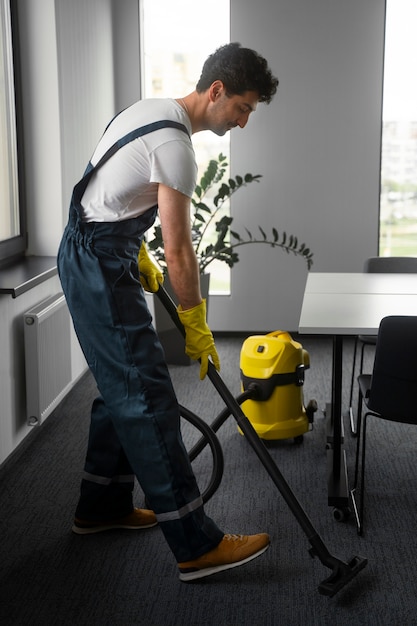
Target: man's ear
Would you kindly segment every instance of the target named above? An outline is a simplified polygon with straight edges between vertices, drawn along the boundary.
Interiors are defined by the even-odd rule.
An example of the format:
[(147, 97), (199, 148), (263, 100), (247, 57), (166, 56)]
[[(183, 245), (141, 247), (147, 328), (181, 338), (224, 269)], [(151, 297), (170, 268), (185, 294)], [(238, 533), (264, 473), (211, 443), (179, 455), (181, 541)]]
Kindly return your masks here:
[(215, 80), (211, 85), (209, 89), (209, 97), (210, 101), (214, 102), (221, 96), (225, 89), (224, 86), (223, 82), (220, 80)]

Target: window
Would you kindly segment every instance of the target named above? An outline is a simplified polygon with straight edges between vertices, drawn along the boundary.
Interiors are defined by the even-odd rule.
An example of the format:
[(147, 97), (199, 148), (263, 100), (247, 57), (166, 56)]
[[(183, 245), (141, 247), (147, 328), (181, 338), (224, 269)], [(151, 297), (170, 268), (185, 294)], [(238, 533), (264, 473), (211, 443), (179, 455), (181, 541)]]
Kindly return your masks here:
[[(181, 97), (193, 91), (198, 80), (204, 61), (218, 47), (230, 41), (229, 24), (230, 0), (212, 0), (209, 4), (196, 2), (192, 0), (142, 0), (142, 98), (161, 97)], [(230, 153), (230, 139), (228, 134), (220, 138), (208, 130), (193, 135), (193, 143), (199, 169), (199, 179), (211, 159), (222, 153), (229, 159)], [(230, 272), (223, 263), (216, 268), (214, 262), (210, 267), (210, 293), (230, 293)]]
[(16, 69), (17, 65), (13, 55), (14, 48), (12, 44), (16, 42), (17, 33), (15, 15), (11, 10), (11, 5), (10, 0), (0, 0), (0, 144), (0, 262), (4, 262), (24, 252), (26, 246), (25, 223), (21, 199), (22, 195), (19, 190), (18, 136), (16, 106), (16, 91), (18, 84)]
[(417, 24), (417, 5), (415, 0), (387, 0), (383, 106), (382, 154), (381, 159), (380, 237), (379, 248), (379, 256), (417, 256), (417, 83), (415, 79), (415, 61), (417, 57), (417, 39), (415, 35)]

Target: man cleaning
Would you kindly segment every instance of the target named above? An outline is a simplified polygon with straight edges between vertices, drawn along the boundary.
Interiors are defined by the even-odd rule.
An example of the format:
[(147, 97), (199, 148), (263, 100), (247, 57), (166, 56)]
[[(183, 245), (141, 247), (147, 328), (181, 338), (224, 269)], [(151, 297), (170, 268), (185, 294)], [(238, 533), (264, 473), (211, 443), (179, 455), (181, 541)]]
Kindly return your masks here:
[[(197, 168), (191, 137), (193, 133), (208, 129), (220, 136), (236, 126), (244, 128), (259, 102), (270, 103), (279, 83), (269, 70), (266, 60), (253, 50), (231, 43), (220, 48), (207, 59), (194, 92), (177, 99), (154, 99), (139, 101), (116, 116), (104, 132), (81, 181), (74, 187), (67, 224), (58, 253), (59, 275), (80, 344), (97, 384), (100, 395), (93, 403), (87, 454), (73, 531), (83, 535), (119, 528), (138, 530), (159, 525), (177, 562), (181, 581), (191, 581), (243, 564), (262, 554), (269, 546), (269, 536), (265, 533), (246, 535), (224, 533), (205, 513), (200, 493), (179, 431), (179, 408), (161, 346), (152, 324), (143, 289), (156, 292), (164, 277), (148, 256), (143, 243), (144, 235), (159, 214), (169, 277), (179, 303), (178, 312), (186, 333), (186, 352), (192, 359), (201, 359), (200, 378), (206, 376), (209, 358), (218, 370), (220, 365), (212, 334), (207, 324), (205, 302), (201, 297), (198, 265), (191, 241), (190, 220), (190, 200), (196, 184)], [(135, 475), (152, 510), (134, 508), (132, 496)]]

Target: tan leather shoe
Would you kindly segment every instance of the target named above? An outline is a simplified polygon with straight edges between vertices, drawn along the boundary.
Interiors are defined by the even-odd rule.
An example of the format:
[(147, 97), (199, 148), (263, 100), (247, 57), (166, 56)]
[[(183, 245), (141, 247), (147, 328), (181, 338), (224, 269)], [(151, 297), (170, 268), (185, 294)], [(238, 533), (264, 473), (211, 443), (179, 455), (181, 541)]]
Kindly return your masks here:
[(209, 576), (218, 572), (239, 566), (244, 564), (259, 556), (268, 549), (270, 541), (269, 535), (265, 533), (253, 535), (244, 535), (226, 534), (218, 546), (209, 552), (194, 560), (178, 564), (180, 573), (179, 579), (186, 582)]

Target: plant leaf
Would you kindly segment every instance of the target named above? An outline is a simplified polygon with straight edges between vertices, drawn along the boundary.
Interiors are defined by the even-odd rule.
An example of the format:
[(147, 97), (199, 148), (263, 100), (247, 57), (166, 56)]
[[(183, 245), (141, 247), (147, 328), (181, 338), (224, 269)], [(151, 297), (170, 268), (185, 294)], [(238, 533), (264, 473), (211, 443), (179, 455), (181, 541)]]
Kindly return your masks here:
[(242, 239), (240, 235), (236, 231), (230, 230), (230, 232), (231, 236), (235, 238), (236, 240), (241, 241), (242, 241)]
[(205, 203), (199, 202), (200, 203), (195, 203), (194, 205), (196, 208), (206, 212), (211, 213), (211, 209)]
[(258, 226), (259, 229), (263, 237), (264, 241), (268, 240), (267, 239), (267, 235), (266, 234), (260, 226)]

